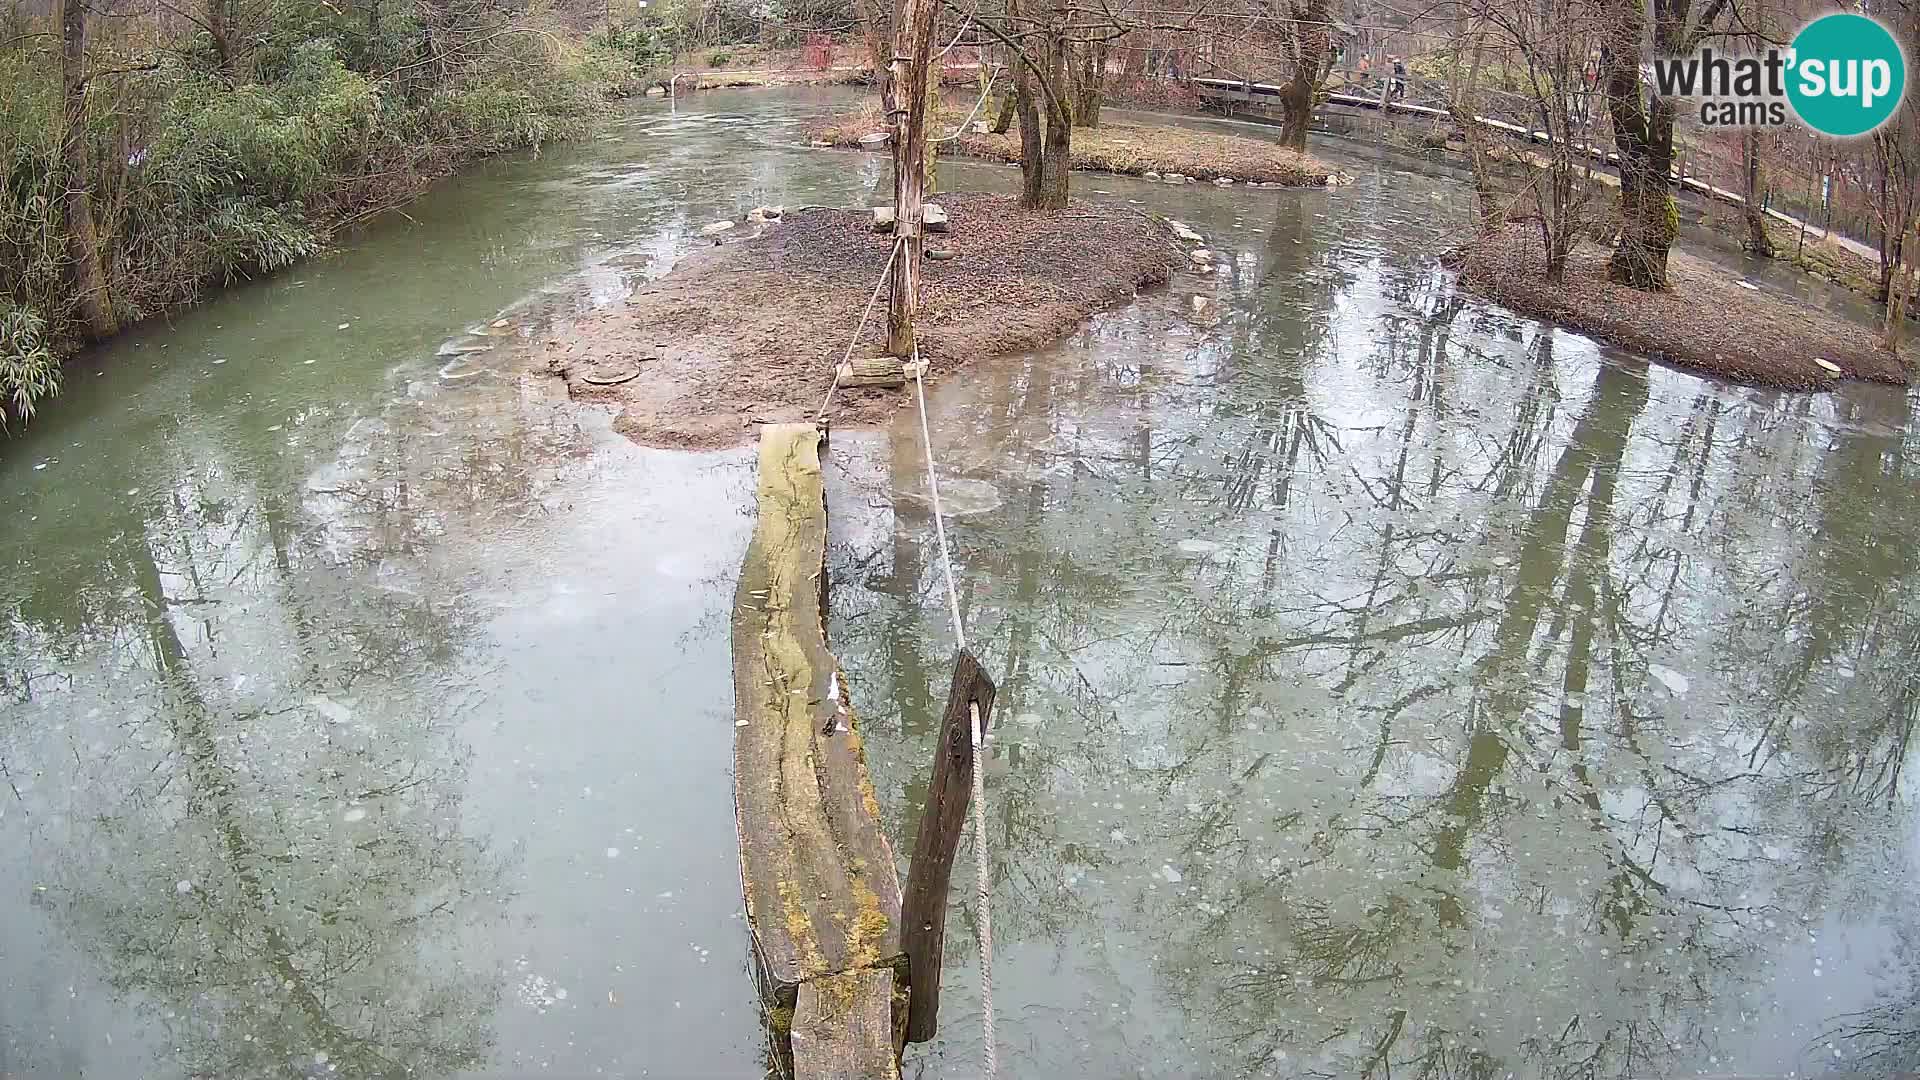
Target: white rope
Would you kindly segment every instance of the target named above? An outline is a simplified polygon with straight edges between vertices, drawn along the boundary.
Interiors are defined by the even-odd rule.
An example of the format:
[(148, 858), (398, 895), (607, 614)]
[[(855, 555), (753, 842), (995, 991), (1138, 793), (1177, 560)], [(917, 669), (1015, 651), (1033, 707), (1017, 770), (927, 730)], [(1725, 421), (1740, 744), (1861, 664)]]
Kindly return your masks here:
[[(978, 941), (982, 1000), (982, 1031), (984, 1047), (984, 1077), (991, 1080), (997, 1075), (997, 1046), (992, 975), (991, 876), (986, 841), (982, 719), (977, 702), (970, 702), (971, 742), (974, 754), (970, 815), (974, 838), (977, 916), (979, 921)], [(957, 648), (965, 649), (964, 627), (959, 604), (955, 573), (945, 528), (927, 416), (923, 377), (925, 369), (916, 344), (911, 359), (930, 497), (947, 588), (952, 626)]]
[(913, 353), (914, 377), (930, 498), (943, 562), (954, 635), (957, 649), (964, 649), (966, 645), (953, 567), (946, 534), (929, 432), (922, 377), (924, 369), (916, 342)]
[(997, 1047), (992, 975), (992, 928), (990, 894), (991, 879), (986, 844), (982, 745), (983, 735), (978, 704), (970, 702), (972, 741), (975, 759), (972, 781), (972, 824), (975, 836), (976, 892), (979, 926), (978, 944), (982, 1000), (982, 1030), (984, 1045), (984, 1076), (989, 1080), (997, 1075)]
[(889, 257), (873, 292), (864, 308), (856, 329), (850, 340), (841, 364), (835, 366), (834, 375), (831, 385), (813, 421), (817, 424), (823, 419), (840, 383), (842, 366), (849, 363), (873, 308), (889, 277), (892, 265), (905, 244), (905, 237), (898, 237), (894, 242)]
[(1001, 70), (998, 65), (989, 74), (989, 79), (973, 109), (962, 124), (951, 133), (943, 137), (933, 140), (937, 143), (949, 142), (959, 138), (968, 129), (986, 101)]
[(951, 42), (932, 60), (934, 64), (940, 63), (959, 43), (961, 38), (971, 26), (972, 16), (970, 13), (963, 21)]

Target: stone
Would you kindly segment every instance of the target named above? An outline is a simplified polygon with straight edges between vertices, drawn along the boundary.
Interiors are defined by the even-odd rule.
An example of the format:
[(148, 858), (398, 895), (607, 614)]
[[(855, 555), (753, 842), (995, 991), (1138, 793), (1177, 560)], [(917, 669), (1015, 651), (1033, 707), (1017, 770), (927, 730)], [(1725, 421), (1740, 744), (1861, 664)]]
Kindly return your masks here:
[(808, 145), (812, 148), (829, 148), (833, 145), (829, 140), (819, 139), (810, 139)]
[(1183, 223), (1175, 220), (1169, 220), (1168, 225), (1178, 240), (1191, 243), (1199, 243), (1204, 239), (1199, 233)]
[(885, 132), (874, 132), (860, 137), (858, 141), (863, 148), (874, 149), (885, 145), (890, 141), (891, 135)]
[(877, 233), (891, 230), (894, 223), (894, 210), (890, 207), (873, 207), (872, 211), (874, 216), (873, 231)]
[(947, 261), (956, 258), (956, 252), (950, 249), (926, 249), (923, 253), (924, 258), (934, 261)]
[(922, 209), (922, 222), (927, 232), (946, 233), (949, 228), (948, 218), (943, 208), (933, 203), (924, 203)]
[(1224, 176), (1216, 178), (1214, 182), (1216, 186), (1225, 187), (1232, 186), (1235, 182), (1234, 178)]
[(1818, 357), (1814, 357), (1813, 362), (1823, 370), (1829, 374), (1835, 376), (1843, 375), (1843, 369), (1825, 358)]
[(713, 236), (729, 231), (734, 227), (734, 223), (730, 220), (711, 222), (701, 228), (702, 235)]
[(1143, 174), (1143, 178), (1152, 181), (1159, 181), (1162, 175), (1156, 171), (1148, 171)]
[(1180, 183), (1184, 182), (1185, 178), (1182, 174), (1171, 172), (1163, 175), (1164, 181), (1168, 183)]
[(665, 87), (658, 85), (646, 87), (645, 96), (650, 97), (654, 97), (667, 96), (668, 91)]
[(1196, 264), (1206, 264), (1211, 262), (1213, 258), (1213, 254), (1209, 249), (1200, 248), (1193, 251), (1189, 254), (1190, 260)]
[(778, 221), (784, 217), (784, 206), (759, 206), (747, 213), (747, 220), (751, 222), (763, 222)]

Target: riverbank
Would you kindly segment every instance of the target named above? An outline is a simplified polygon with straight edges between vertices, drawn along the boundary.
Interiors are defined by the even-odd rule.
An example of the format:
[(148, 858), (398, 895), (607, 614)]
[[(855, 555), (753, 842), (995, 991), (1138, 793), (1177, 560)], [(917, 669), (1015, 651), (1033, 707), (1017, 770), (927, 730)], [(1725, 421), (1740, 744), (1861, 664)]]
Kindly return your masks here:
[(1463, 285), (1524, 315), (1547, 320), (1645, 354), (1657, 362), (1747, 384), (1797, 390), (1824, 390), (1844, 378), (1905, 386), (1910, 379), (1902, 357), (1882, 348), (1874, 331), (1817, 310), (1796, 299), (1746, 284), (1695, 256), (1675, 248), (1669, 255), (1670, 291), (1649, 294), (1607, 280), (1607, 248), (1582, 242), (1570, 256), (1562, 284), (1546, 283), (1544, 254), (1534, 225), (1515, 223), (1449, 254), (1448, 261), (1457, 267)]
[[(128, 328), (198, 302), (209, 289), (271, 273), (327, 251), (336, 232), (407, 202), (466, 162), (585, 134), (611, 97), (636, 78), (633, 62), (603, 41), (529, 15), (465, 44), (460, 64), (411, 63), (420, 33), (480, 34), (461, 12), (375, 24), (334, 11), (297, 14), (288, 9), (240, 39), (205, 41), (192, 29), (143, 19), (101, 20), (85, 34), (85, 64), (119, 71), (62, 102), (65, 71), (57, 48), (0, 53), (0, 81), (23, 90), (0, 101), (0, 157), (15, 164), (0, 188), (0, 417), (30, 419), (38, 403), (57, 392), (65, 359)], [(69, 138), (65, 115), (81, 114), (85, 131)], [(57, 19), (24, 21), (57, 37)], [(168, 62), (126, 66), (157, 52)]]
[[(1095, 128), (1074, 129), (1072, 143), (1072, 169), (1157, 178), (1173, 175), (1203, 181), (1225, 180), (1292, 187), (1323, 186), (1337, 174), (1329, 165), (1269, 141), (1191, 128), (1110, 120)], [(878, 103), (872, 102), (809, 126), (809, 136), (816, 143), (844, 148), (862, 148), (861, 137), (889, 130)], [(1021, 148), (1017, 122), (1006, 134), (966, 130), (939, 144), (942, 157), (964, 156), (1018, 164)], [(955, 101), (943, 105), (939, 123), (944, 129), (964, 120), (973, 103)]]
[[(755, 424), (812, 418), (885, 269), (892, 240), (873, 231), (870, 211), (808, 208), (688, 259), (670, 274), (633, 294), (622, 307), (584, 319), (535, 348), (535, 363), (564, 380), (572, 398), (617, 407), (616, 429), (644, 445), (704, 448), (731, 446), (751, 436)], [(1043, 346), (1089, 317), (1165, 280), (1182, 258), (1167, 227), (1132, 208), (1074, 202), (1065, 212), (1024, 211), (1011, 196), (955, 193), (937, 199), (949, 216), (950, 231), (928, 236), (927, 247), (952, 256), (924, 262), (918, 327), (921, 352), (936, 375), (974, 360)], [(832, 414), (840, 423), (880, 423), (907, 399), (897, 390), (841, 389)], [(878, 355), (885, 347), (885, 308), (877, 307), (853, 353), (855, 357)]]

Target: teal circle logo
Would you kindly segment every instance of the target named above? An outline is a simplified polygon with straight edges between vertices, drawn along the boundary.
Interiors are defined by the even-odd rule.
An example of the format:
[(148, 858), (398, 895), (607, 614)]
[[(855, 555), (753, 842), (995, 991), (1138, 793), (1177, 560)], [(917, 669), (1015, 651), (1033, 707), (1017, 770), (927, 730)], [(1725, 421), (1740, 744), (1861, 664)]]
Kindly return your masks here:
[(1853, 13), (1836, 13), (1817, 18), (1801, 29), (1792, 44), (1787, 93), (1791, 106), (1803, 122), (1818, 133), (1840, 138), (1869, 134), (1888, 120), (1899, 106), (1904, 92), (1906, 61), (1899, 42), (1883, 25), (1871, 18)]

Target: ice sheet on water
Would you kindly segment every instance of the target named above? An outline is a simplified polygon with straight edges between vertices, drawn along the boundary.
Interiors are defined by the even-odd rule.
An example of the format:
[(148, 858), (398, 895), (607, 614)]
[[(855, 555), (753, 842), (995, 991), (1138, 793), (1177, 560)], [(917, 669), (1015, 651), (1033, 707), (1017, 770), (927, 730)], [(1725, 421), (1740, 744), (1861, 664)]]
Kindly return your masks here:
[(1690, 682), (1684, 674), (1670, 667), (1656, 663), (1649, 663), (1648, 674), (1658, 681), (1676, 696), (1684, 695), (1690, 689)]
[(316, 694), (308, 697), (306, 704), (331, 723), (345, 723), (353, 717), (354, 713), (353, 709), (324, 695)]

